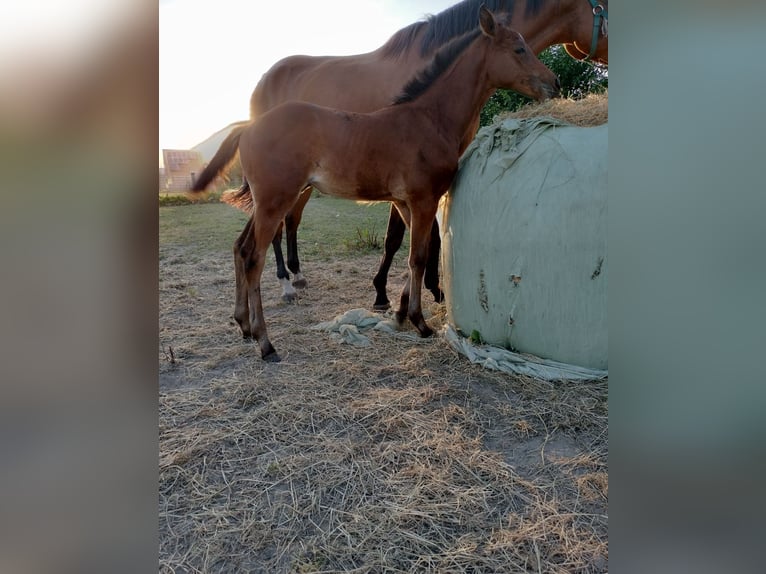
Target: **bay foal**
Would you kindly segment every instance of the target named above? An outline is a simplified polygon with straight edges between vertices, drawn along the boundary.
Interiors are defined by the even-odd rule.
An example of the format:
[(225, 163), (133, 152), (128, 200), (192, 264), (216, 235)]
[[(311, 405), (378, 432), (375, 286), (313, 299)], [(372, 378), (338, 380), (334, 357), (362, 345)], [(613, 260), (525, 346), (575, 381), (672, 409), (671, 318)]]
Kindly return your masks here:
[(403, 290), (396, 316), (400, 324), (407, 316), (423, 338), (432, 334), (421, 313), (421, 289), (431, 230), (440, 197), (447, 191), (457, 170), (462, 141), (469, 124), (496, 88), (511, 89), (541, 101), (558, 93), (559, 81), (536, 57), (521, 35), (482, 5), (479, 12), (480, 27), (456, 39), (438, 51), (431, 63), (407, 84), (393, 105), (369, 114), (347, 112), (303, 102), (288, 102), (273, 109), (242, 131), (239, 142), (240, 161), (247, 184), (240, 193), (225, 196), (225, 200), (251, 213), (250, 236), (243, 243), (241, 252), (244, 281), (239, 281), (235, 317), (246, 336), (250, 334), (257, 340), (264, 361), (280, 360), (267, 334), (260, 292), (260, 283), (267, 250), (277, 228), (305, 190), (312, 186), (327, 194), (349, 199), (392, 202), (410, 230), (409, 279)]

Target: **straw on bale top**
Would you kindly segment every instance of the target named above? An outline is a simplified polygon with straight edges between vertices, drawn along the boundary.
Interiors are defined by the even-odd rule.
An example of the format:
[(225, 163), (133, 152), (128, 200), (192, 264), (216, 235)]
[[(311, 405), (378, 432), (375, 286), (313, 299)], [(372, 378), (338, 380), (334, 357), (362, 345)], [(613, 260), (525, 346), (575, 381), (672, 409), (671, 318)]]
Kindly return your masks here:
[(580, 127), (594, 127), (608, 122), (608, 91), (601, 94), (590, 94), (583, 99), (577, 100), (560, 98), (556, 99), (551, 99), (541, 103), (531, 103), (514, 112), (504, 112), (498, 115), (496, 119), (514, 118), (518, 119), (543, 116), (550, 116)]

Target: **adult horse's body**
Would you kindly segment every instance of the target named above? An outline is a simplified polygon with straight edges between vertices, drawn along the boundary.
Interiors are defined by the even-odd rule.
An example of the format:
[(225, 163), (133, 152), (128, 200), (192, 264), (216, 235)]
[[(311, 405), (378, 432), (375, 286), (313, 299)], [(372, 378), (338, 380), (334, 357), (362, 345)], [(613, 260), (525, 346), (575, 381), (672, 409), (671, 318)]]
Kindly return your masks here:
[[(456, 36), (476, 28), (478, 8), (482, 0), (465, 0), (442, 12), (398, 31), (380, 48), (367, 54), (339, 57), (291, 56), (276, 63), (261, 79), (251, 97), (251, 121), (280, 104), (290, 100), (301, 100), (353, 112), (370, 112), (389, 105), (403, 84), (430, 59), (438, 48)], [(563, 44), (572, 56), (580, 59), (590, 56), (593, 61), (608, 61), (608, 42), (603, 31), (594, 29), (596, 6), (608, 6), (607, 0), (597, 3), (593, 0), (483, 0), (494, 12), (508, 15), (515, 30), (519, 31), (536, 54), (553, 44)], [(387, 276), (393, 256), (402, 243), (405, 226), (397, 210), (392, 206), (381, 264), (373, 282), (376, 289), (375, 307), (381, 309), (389, 307), (386, 291)], [(236, 157), (240, 136), (250, 122), (241, 122), (232, 131), (195, 183), (194, 190), (202, 190)], [(294, 286), (305, 285), (298, 261), (296, 231), (310, 193), (304, 193), (286, 217), (288, 266), (295, 275)], [(432, 230), (432, 247), (425, 274), (425, 285), (439, 301), (441, 297), (438, 280), (439, 234), (435, 221)], [(290, 299), (295, 295), (281, 254), (281, 225), (273, 243), (277, 264), (277, 275), (283, 287), (283, 297)], [(245, 279), (241, 272), (246, 237), (251, 233), (249, 222), (234, 245), (235, 268), (238, 286)], [(461, 153), (474, 137), (479, 123), (479, 112), (467, 125), (461, 144)]]
[(244, 129), (239, 142), (240, 158), (247, 186), (226, 200), (251, 213), (251, 234), (243, 240), (242, 268), (246, 281), (240, 284), (235, 318), (246, 335), (251, 333), (257, 339), (264, 360), (280, 360), (267, 335), (260, 293), (260, 282), (268, 245), (281, 221), (309, 187), (343, 198), (392, 202), (412, 232), (409, 260), (410, 278), (403, 290), (397, 318), (400, 323), (408, 316), (423, 337), (433, 333), (424, 320), (421, 308), (421, 286), (437, 204), (454, 179), (467, 128), (496, 88), (509, 88), (543, 101), (559, 92), (558, 78), (537, 59), (522, 37), (482, 6), (480, 13), (480, 28), (455, 39), (438, 51), (432, 62), (409, 82), (393, 105), (369, 114), (347, 112), (303, 102), (287, 102), (270, 111)]

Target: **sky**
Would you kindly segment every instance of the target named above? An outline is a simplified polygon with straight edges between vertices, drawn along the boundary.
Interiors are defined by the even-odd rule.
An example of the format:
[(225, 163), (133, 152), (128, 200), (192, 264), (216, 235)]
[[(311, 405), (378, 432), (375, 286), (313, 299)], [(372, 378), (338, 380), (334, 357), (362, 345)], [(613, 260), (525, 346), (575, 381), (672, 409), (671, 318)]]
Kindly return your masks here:
[(271, 2), (267, 0), (159, 0), (159, 148), (189, 149), (232, 122), (248, 119), (250, 96), (261, 76), (281, 58), (296, 54), (321, 55), (347, 55), (363, 53), (379, 48), (396, 30), (455, 4), (458, 0), (291, 0)]

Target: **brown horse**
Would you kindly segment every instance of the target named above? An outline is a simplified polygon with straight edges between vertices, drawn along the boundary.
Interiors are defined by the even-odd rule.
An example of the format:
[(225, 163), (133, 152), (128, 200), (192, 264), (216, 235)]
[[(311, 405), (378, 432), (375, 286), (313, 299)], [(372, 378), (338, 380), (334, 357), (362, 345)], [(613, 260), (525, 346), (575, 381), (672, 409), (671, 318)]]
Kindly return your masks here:
[[(438, 48), (453, 38), (477, 27), (477, 13), (482, 0), (465, 0), (438, 14), (404, 28), (396, 33), (380, 48), (367, 54), (341, 57), (292, 56), (279, 61), (262, 77), (251, 98), (251, 119), (255, 119), (281, 103), (291, 100), (307, 101), (348, 111), (371, 112), (389, 104), (407, 79), (427, 62)], [(514, 28), (520, 32), (536, 54), (552, 45), (563, 43), (572, 57), (608, 63), (608, 41), (604, 24), (609, 1), (582, 0), (483, 0), (494, 13), (507, 14)], [(375, 308), (384, 309), (389, 306), (386, 290), (387, 276), (394, 254), (401, 247), (405, 226), (396, 208), (392, 206), (381, 265), (373, 281), (376, 291)], [(241, 134), (250, 122), (241, 122), (230, 134), (195, 183), (194, 191), (202, 190), (235, 159)], [(311, 194), (305, 192), (286, 217), (288, 266), (295, 275), (294, 287), (305, 286), (297, 253), (297, 230), (304, 207)], [(425, 273), (425, 285), (439, 301), (442, 297), (438, 284), (439, 231), (434, 221), (430, 254)], [(280, 227), (272, 242), (277, 262), (277, 275), (283, 287), (283, 297), (288, 300), (295, 296), (282, 256)], [(234, 247), (235, 267), (238, 286), (244, 279), (242, 270), (243, 245), (251, 230), (249, 221)], [(479, 111), (467, 127), (461, 145), (461, 153), (474, 137), (479, 123)]]
[(396, 317), (400, 324), (408, 316), (423, 338), (432, 334), (421, 313), (421, 286), (437, 204), (454, 179), (467, 127), (496, 88), (508, 88), (543, 101), (559, 92), (559, 79), (537, 59), (522, 36), (484, 6), (479, 11), (480, 28), (453, 40), (438, 51), (431, 63), (412, 79), (392, 105), (369, 114), (347, 112), (303, 102), (287, 102), (270, 111), (244, 129), (240, 138), (240, 160), (248, 186), (236, 193), (224, 196), (227, 201), (251, 213), (251, 236), (245, 240), (242, 271), (246, 280), (239, 285), (238, 302), (247, 300), (247, 306), (238, 304), (234, 316), (245, 334), (251, 333), (259, 343), (263, 360), (278, 361), (279, 357), (269, 340), (262, 310), (260, 283), (267, 248), (280, 223), (305, 191), (312, 187), (335, 196), (349, 199), (392, 202), (410, 229), (409, 280), (405, 285)]

